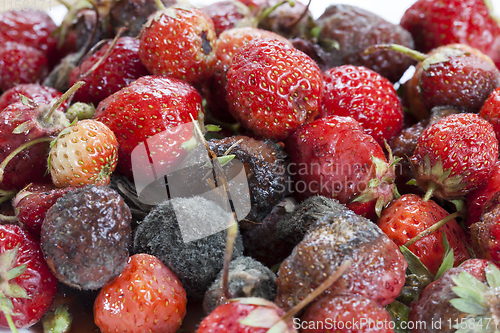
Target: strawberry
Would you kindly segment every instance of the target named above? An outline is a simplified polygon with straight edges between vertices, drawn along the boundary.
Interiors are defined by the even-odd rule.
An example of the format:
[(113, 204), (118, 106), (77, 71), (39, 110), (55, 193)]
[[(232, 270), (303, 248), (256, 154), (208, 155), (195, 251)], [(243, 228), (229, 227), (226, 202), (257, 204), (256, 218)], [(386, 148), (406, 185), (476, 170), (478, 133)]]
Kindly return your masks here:
[[(100, 101), (129, 84), (140, 77), (149, 74), (148, 70), (144, 66), (139, 58), (139, 41), (131, 37), (119, 37), (109, 53), (105, 58), (106, 53), (112, 44), (109, 42), (89, 57), (84, 60), (79, 67), (75, 67), (70, 73), (69, 84), (72, 85), (80, 80), (86, 83), (83, 87), (76, 92), (74, 96), (74, 100), (88, 103), (94, 103), (96, 106)], [(91, 69), (98, 61), (102, 61), (98, 67), (92, 70)]]
[(498, 88), (493, 91), (485, 101), (483, 106), (479, 112), (479, 116), (491, 123), (496, 133), (497, 140), (500, 140), (500, 117), (499, 119), (500, 113), (500, 88)]
[(219, 37), (222, 32), (236, 27), (251, 26), (254, 20), (249, 8), (241, 2), (236, 0), (226, 0), (224, 1), (218, 1), (202, 8), (201, 11), (203, 12), (212, 19), (217, 37)]
[(286, 39), (272, 32), (260, 29), (249, 27), (233, 28), (223, 32), (219, 37), (216, 49), (216, 55), (217, 59), (215, 65), (213, 75), (208, 82), (209, 95), (207, 99), (210, 109), (211, 114), (218, 119), (227, 122), (234, 122), (234, 119), (229, 112), (229, 107), (226, 99), (227, 73), (234, 57), (240, 50), (244, 46), (254, 39), (260, 38), (277, 39), (289, 44)]
[(300, 1), (266, 0), (259, 8), (260, 11), (258, 21), (258, 27), (262, 29), (274, 32), (286, 38), (291, 39), (300, 36), (305, 27), (313, 20), (312, 14), (309, 10), (309, 6)]
[(392, 319), (388, 311), (384, 308), (375, 302), (363, 297), (350, 295), (330, 297), (326, 296), (312, 303), (305, 313), (301, 318), (300, 326), (302, 333), (325, 333), (329, 332), (348, 333), (393, 333), (390, 323)]
[(186, 294), (177, 276), (158, 259), (152, 255), (142, 254), (136, 254), (131, 257), (122, 273), (116, 278), (101, 289), (94, 303), (94, 321), (103, 333), (120, 332), (142, 332), (175, 333), (180, 327), (186, 312)]
[(383, 147), (384, 141), (389, 141), (403, 129), (403, 110), (396, 91), (390, 82), (377, 73), (362, 66), (343, 65), (345, 66), (335, 67), (323, 73), (324, 91), (319, 117), (323, 117), (331, 115), (350, 116), (358, 121), (368, 133)]
[(444, 199), (450, 199), (465, 196), (468, 192), (485, 184), (490, 175), (498, 156), (498, 143), (492, 125), (475, 114), (465, 113), (448, 116), (428, 127), (419, 138), (415, 152), (411, 159), (412, 167), (418, 186), (427, 192), (424, 200), (429, 199), (432, 195)]
[(32, 182), (39, 182), (43, 180), (47, 162), (48, 142), (54, 139), (69, 123), (63, 112), (58, 109), (65, 99), (82, 85), (76, 84), (58, 99), (53, 101), (49, 104), (42, 103), (38, 104), (26, 98), (22, 98), (22, 102), (11, 104), (0, 112), (0, 159), (2, 163), (0, 167), (0, 187), (4, 190), (19, 190)]
[[(0, 98), (0, 110), (2, 110), (7, 107), (7, 106), (16, 102), (21, 102), (20, 94), (27, 97), (33, 101), (38, 104), (48, 104), (55, 99), (60, 98), (63, 94), (51, 87), (45, 86), (38, 84), (19, 84), (3, 92)], [(67, 100), (61, 104), (59, 110), (64, 111), (67, 106)]]
[(35, 236), (39, 236), (41, 227), (46, 214), (49, 209), (56, 201), (59, 198), (68, 192), (74, 190), (74, 187), (56, 188), (53, 184), (32, 183), (17, 193), (13, 201), (13, 205), (19, 224), (25, 228)]
[(50, 307), (57, 290), (57, 279), (53, 276), (44, 260), (39, 241), (20, 226), (6, 224), (8, 225), (0, 225), (0, 275), (3, 282), (1, 287), (0, 326), (9, 327), (14, 331), (13, 327), (22, 328), (31, 326), (40, 320), (44, 314)]
[(466, 197), (467, 207), (467, 214), (466, 225), (470, 227), (474, 224), (480, 221), (480, 218), (483, 213), (483, 209), (497, 192), (500, 192), (500, 161), (497, 161), (492, 168), (492, 170), (489, 178), (485, 184), (477, 189), (472, 191), (468, 193)]
[(199, 85), (212, 75), (215, 62), (215, 48), (217, 39), (212, 20), (198, 9), (184, 9), (171, 7), (161, 9), (151, 16), (140, 33), (140, 41), (139, 56), (145, 66), (152, 74), (167, 76), (183, 80), (194, 85)]
[[(240, 299), (234, 299), (224, 304), (220, 305), (206, 317), (202, 321), (196, 333), (266, 333), (274, 323), (278, 322), (285, 312), (273, 303), (269, 301), (259, 298), (242, 298)], [(277, 332), (284, 333), (296, 333), (297, 331), (294, 327), (294, 322), (289, 320), (283, 324)]]
[(400, 24), (412, 34), (417, 49), (423, 52), (427, 52), (439, 46), (455, 43), (467, 44), (480, 50), (493, 59), (496, 64), (500, 66), (500, 27), (493, 13), (493, 9), (489, 6), (489, 2), (484, 0), (446, 0), (442, 1), (426, 0), (418, 0), (407, 10), (401, 19)]
[(342, 210), (323, 209), (321, 213), (317, 211), (309, 219), (313, 218), (317, 220), (312, 224), (302, 240), (295, 247), (289, 257), (283, 261), (279, 268), (277, 296), (274, 302), (283, 309), (287, 310), (295, 306), (314, 289), (326, 280), (344, 260), (351, 260), (352, 264), (346, 273), (325, 291), (324, 295), (358, 295), (370, 299), (383, 306), (392, 302), (398, 295), (405, 282), (405, 271), (408, 265), (395, 243), (386, 236), (378, 226), (348, 209)]
[(471, 238), (473, 247), (478, 258), (488, 259), (492, 261), (497, 265), (500, 266), (500, 202), (499, 200), (500, 192), (496, 192), (493, 196), (485, 205), (479, 222), (474, 223), (470, 227)]
[(118, 155), (118, 144), (115, 135), (107, 126), (100, 122), (92, 119), (86, 119), (78, 122), (60, 132), (56, 140), (51, 145), (48, 163), (53, 183), (58, 187), (73, 186), (84, 186), (89, 184), (106, 185), (110, 184), (110, 176), (116, 167)]
[(398, 45), (376, 46), (367, 51), (369, 54), (372, 50), (385, 49), (397, 50), (419, 61), (413, 76), (406, 85), (407, 95), (411, 113), (419, 120), (428, 118), (430, 110), (437, 106), (447, 106), (456, 108), (463, 111), (475, 113), (479, 111), (490, 94), (495, 89), (500, 86), (500, 72), (490, 58), (478, 50), (463, 44), (451, 44), (433, 49), (427, 55)]
[(199, 93), (191, 86), (183, 81), (171, 78), (154, 76), (143, 76), (129, 85), (103, 100), (97, 107), (94, 119), (103, 122), (115, 133), (119, 146), (119, 163), (118, 168), (127, 176), (132, 177), (132, 164), (131, 155), (133, 150), (140, 144), (144, 144), (148, 138), (155, 136), (154, 140), (148, 140), (148, 148), (160, 156), (170, 156), (167, 161), (162, 159), (161, 163), (165, 173), (158, 172), (164, 175), (168, 174), (168, 170), (176, 165), (181, 161), (187, 150), (180, 145), (192, 139), (193, 131), (191, 126), (179, 126), (191, 122), (191, 115), (195, 120), (204, 114)]
[(320, 70), (313, 60), (302, 52), (278, 40), (264, 40), (254, 41), (245, 46), (239, 53), (235, 55), (227, 74), (227, 98), (230, 112), (242, 125), (267, 138), (273, 138), (279, 140), (284, 140), (303, 124), (312, 121), (318, 112), (322, 96), (323, 85)]
[(18, 84), (27, 83), (40, 83), (48, 74), (48, 62), (47, 58), (43, 52), (33, 47), (15, 42), (6, 42), (1, 44), (0, 45), (0, 90), (4, 91)]
[(33, 47), (43, 52), (51, 61), (56, 60), (52, 63), (56, 63), (59, 58), (57, 47), (57, 37), (55, 34), (57, 26), (49, 15), (44, 11), (32, 10), (30, 9), (26, 10), (18, 10), (4, 11), (0, 13), (0, 44), (7, 42), (15, 42)]
[(300, 200), (316, 195), (321, 195), (339, 200), (360, 215), (364, 215), (369, 218), (374, 218), (394, 197), (394, 164), (392, 160), (388, 162), (381, 147), (372, 136), (366, 134), (360, 124), (350, 117), (330, 116), (316, 120), (298, 129), (286, 142), (286, 149), (290, 156), (291, 173), (295, 180), (295, 194)]
[(475, 332), (495, 332), (500, 326), (500, 319), (498, 313), (498, 303), (500, 299), (498, 292), (500, 277), (500, 271), (491, 261), (478, 259), (469, 259), (456, 268), (452, 268), (445, 272), (441, 278), (428, 285), (419, 296), (417, 301), (412, 303), (408, 321), (415, 323), (421, 323), (411, 330), (415, 333), (448, 332), (470, 331)]
[[(383, 210), (377, 224), (398, 246), (404, 245), (413, 238), (436, 223), (444, 219), (449, 214), (432, 200), (425, 201), (419, 196), (413, 194), (409, 194), (401, 197), (392, 202), (390, 206)], [(465, 232), (453, 218), (435, 232), (417, 241), (412, 245), (407, 248), (415, 254), (434, 276), (438, 271), (445, 256), (445, 247), (443, 243), (443, 231), (445, 234), (450, 246), (453, 250), (454, 256), (454, 266), (457, 266), (470, 257), (467, 247), (467, 240)]]

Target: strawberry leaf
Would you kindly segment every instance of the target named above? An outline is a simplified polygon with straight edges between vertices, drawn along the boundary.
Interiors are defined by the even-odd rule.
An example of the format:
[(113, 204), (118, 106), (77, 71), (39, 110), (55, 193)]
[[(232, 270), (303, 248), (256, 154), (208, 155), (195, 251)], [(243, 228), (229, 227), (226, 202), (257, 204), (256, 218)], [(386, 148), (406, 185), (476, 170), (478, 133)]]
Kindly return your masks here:
[(458, 276), (452, 277), (453, 282), (457, 285), (457, 286), (466, 288), (471, 289), (479, 293), (483, 293), (487, 291), (487, 286), (479, 281), (474, 276), (469, 273), (465, 272), (461, 272)]
[(221, 131), (221, 127), (220, 126), (211, 124), (209, 124), (205, 125), (205, 127), (206, 131), (213, 132), (217, 132)]
[(411, 272), (418, 276), (423, 276), (428, 277), (430, 281), (434, 281), (434, 277), (427, 268), (414, 253), (409, 250), (406, 246), (402, 245), (401, 247), (400, 245), (400, 250), (408, 264), (408, 268), (412, 271)]
[(458, 298), (450, 300), (451, 305), (461, 312), (466, 313), (477, 315), (484, 315), (487, 311), (484, 307), (475, 302), (468, 300), (460, 298)]
[(488, 285), (492, 288), (496, 288), (500, 287), (500, 270), (495, 264), (491, 263), (489, 263), (485, 270), (486, 278)]
[(397, 333), (405, 333), (409, 332), (408, 328), (409, 314), (411, 309), (402, 303), (396, 300), (386, 306), (386, 309), (389, 313), (395, 325), (394, 332)]
[(36, 125), (30, 121), (26, 121), (17, 126), (12, 132), (14, 134), (20, 134), (26, 132), (24, 131), (28, 131)]
[(462, 299), (478, 303), (480, 303), (484, 300), (482, 300), (482, 296), (476, 292), (470, 289), (456, 286), (451, 288), (454, 293)]
[(435, 280), (439, 279), (446, 271), (453, 267), (454, 261), (454, 254), (453, 250), (450, 246), (445, 232), (443, 232), (443, 241), (445, 253), (443, 261), (437, 273), (436, 272)]

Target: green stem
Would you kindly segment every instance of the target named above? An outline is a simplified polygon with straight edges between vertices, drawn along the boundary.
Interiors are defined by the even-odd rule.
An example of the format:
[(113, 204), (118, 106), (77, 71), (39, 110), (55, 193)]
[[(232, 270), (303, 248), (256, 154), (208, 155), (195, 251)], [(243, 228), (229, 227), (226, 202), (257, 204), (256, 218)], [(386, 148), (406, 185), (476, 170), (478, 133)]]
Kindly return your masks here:
[(23, 144), (10, 153), (2, 162), (0, 165), (0, 184), (3, 180), (4, 174), (5, 169), (7, 165), (19, 152), (36, 144), (43, 142), (49, 142), (53, 140), (53, 138), (49, 138), (45, 137), (47, 138), (42, 138), (27, 142)]
[(61, 104), (65, 101), (75, 92), (82, 86), (86, 83), (83, 81), (78, 81), (71, 87), (60, 97), (58, 99), (54, 99), (49, 105), (48, 107), (48, 111), (45, 111), (42, 115), (41, 120), (44, 122), (48, 122), (54, 112), (59, 108)]
[(8, 323), (9, 327), (13, 333), (18, 333), (17, 328), (15, 326), (11, 316), (9, 313), (5, 313), (4, 311), (4, 314)]
[(456, 212), (454, 213), (449, 215), (417, 235), (407, 242), (407, 243), (403, 245), (408, 248), (408, 247), (412, 245), (416, 242), (425, 237), (432, 234), (438, 230), (448, 222), (454, 219), (459, 216), (460, 216), (461, 212)]
[(6, 222), (17, 222), (18, 220), (19, 219), (15, 216), (10, 216), (2, 214), (0, 214), (0, 220), (2, 220)]
[(395, 44), (380, 44), (378, 45), (374, 45), (367, 48), (363, 53), (363, 54), (368, 55), (377, 51), (386, 50), (393, 50), (401, 53), (405, 55), (418, 61), (422, 61), (426, 59), (428, 57), (427, 55), (417, 51), (401, 45)]
[(427, 191), (423, 199), (423, 201), (427, 201), (426, 202), (433, 196), (433, 194), (437, 188), (437, 187), (436, 183), (432, 182), (428, 185), (428, 187)]
[(275, 10), (282, 5), (287, 3), (292, 7), (296, 6), (295, 5), (295, 0), (282, 0), (273, 6), (265, 9), (259, 16), (258, 18), (258, 22), (261, 22), (266, 18)]
[(164, 5), (161, 1), (162, 0), (155, 0), (155, 2), (159, 10), (165, 10), (165, 6)]

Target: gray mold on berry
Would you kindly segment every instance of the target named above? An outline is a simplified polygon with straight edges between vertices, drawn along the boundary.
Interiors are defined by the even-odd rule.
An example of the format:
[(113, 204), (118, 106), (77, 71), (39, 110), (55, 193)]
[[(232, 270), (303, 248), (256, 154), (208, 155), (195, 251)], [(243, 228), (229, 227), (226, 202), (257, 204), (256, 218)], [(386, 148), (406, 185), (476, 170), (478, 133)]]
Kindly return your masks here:
[(62, 282), (77, 289), (92, 290), (100, 288), (120, 274), (126, 265), (129, 255), (128, 249), (131, 239), (131, 212), (120, 195), (109, 187), (91, 185), (70, 192), (59, 198), (46, 214), (41, 231), (41, 247), (46, 261), (56, 277)]
[[(148, 253), (157, 257), (178, 276), (189, 298), (194, 299), (202, 299), (206, 291), (215, 279), (222, 268), (227, 236), (226, 230), (220, 231), (212, 235), (189, 242), (184, 242), (177, 218), (176, 213), (182, 215), (186, 218), (190, 216), (194, 224), (209, 224), (213, 221), (217, 221), (227, 214), (224, 210), (208, 200), (201, 197), (193, 197), (189, 198), (175, 198), (170, 201), (158, 205), (151, 211), (137, 228), (133, 239), (133, 252), (138, 253)], [(243, 247), (241, 237), (239, 234), (234, 244), (233, 259), (243, 255)]]
[[(276, 275), (268, 268), (256, 260), (250, 257), (242, 256), (232, 261), (229, 268), (228, 284), (228, 288), (231, 298), (250, 297), (258, 297), (273, 301), (276, 295)], [(209, 314), (218, 306), (222, 296), (222, 276), (223, 272), (221, 271), (216, 279), (206, 293), (203, 304), (204, 313)]]

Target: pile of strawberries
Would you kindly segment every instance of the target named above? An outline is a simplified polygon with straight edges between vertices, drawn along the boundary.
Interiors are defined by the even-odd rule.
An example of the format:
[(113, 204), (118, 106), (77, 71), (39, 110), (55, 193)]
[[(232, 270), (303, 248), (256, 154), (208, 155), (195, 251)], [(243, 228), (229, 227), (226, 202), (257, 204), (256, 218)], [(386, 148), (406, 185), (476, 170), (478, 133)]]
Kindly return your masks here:
[[(197, 333), (248, 332), (498, 332), (500, 328), (500, 23), (487, 0), (416, 0), (396, 25), (355, 6), (332, 5), (316, 20), (303, 2), (272, 0), (223, 0), (200, 9), (172, 0), (82, 0), (70, 8), (60, 27), (44, 12), (32, 10), (0, 12), (0, 278), (0, 326), (15, 330), (37, 325), (47, 332), (70, 332), (74, 315), (69, 305), (72, 296), (93, 316), (92, 328), (104, 332), (182, 332), (194, 324), (184, 321), (187, 311), (203, 306), (204, 316), (195, 322)], [(237, 216), (238, 224), (183, 243), (182, 219), (194, 224), (192, 231), (231, 220), (246, 201), (251, 203), (247, 216)], [(245, 169), (247, 192), (230, 192), (236, 160)], [(234, 209), (228, 213), (204, 195), (213, 190)], [(415, 72), (407, 82), (399, 80), (410, 67)], [(182, 194), (174, 195), (174, 184), (182, 184)]]

